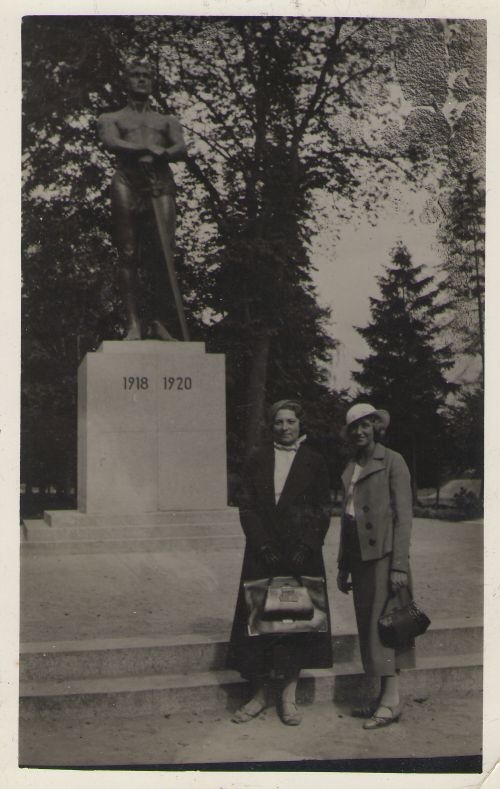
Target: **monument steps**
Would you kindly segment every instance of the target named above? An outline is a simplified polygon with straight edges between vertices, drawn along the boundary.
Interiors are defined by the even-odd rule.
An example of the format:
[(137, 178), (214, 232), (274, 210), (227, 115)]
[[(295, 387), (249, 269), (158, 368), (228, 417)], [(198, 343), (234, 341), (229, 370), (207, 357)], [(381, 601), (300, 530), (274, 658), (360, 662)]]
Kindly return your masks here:
[[(181, 674), (196, 671), (220, 670), (224, 668), (227, 649), (227, 634), (213, 637), (194, 635), (171, 637), (146, 637), (97, 639), (78, 641), (43, 642), (21, 644), (20, 659), (20, 681), (85, 679), (95, 677), (137, 676), (142, 674), (167, 673)], [(417, 657), (435, 657), (465, 653), (473, 653), (481, 649), (483, 630), (481, 623), (461, 620), (450, 620), (440, 623), (434, 622), (426, 633), (418, 639)], [(353, 633), (334, 634), (332, 641), (335, 662), (346, 662), (358, 659), (358, 636)]]
[(49, 540), (22, 542), (21, 551), (23, 555), (52, 555), (91, 554), (144, 553), (155, 553), (165, 551), (197, 551), (217, 546), (217, 550), (227, 549), (242, 548), (244, 542), (242, 537), (215, 533), (209, 536), (191, 537), (160, 538), (154, 539), (146, 537), (142, 539), (135, 537), (114, 539), (53, 541)]
[(196, 549), (201, 545), (207, 547), (214, 544), (221, 548), (226, 547), (243, 548), (244, 536), (237, 517), (232, 512), (230, 519), (223, 510), (219, 521), (214, 513), (209, 516), (214, 520), (209, 520), (206, 515), (191, 515), (190, 521), (183, 512), (182, 517), (176, 521), (168, 518), (163, 522), (139, 522), (128, 519), (123, 522), (114, 519), (110, 522), (96, 523), (91, 521), (90, 525), (84, 525), (74, 522), (62, 523), (60, 519), (55, 520), (56, 525), (49, 525), (45, 520), (39, 519), (25, 520), (22, 527), (21, 540), (21, 552), (28, 554), (100, 553), (113, 552), (153, 552), (165, 550), (177, 550)]
[(234, 507), (227, 507), (219, 509), (171, 510), (158, 510), (146, 512), (129, 512), (122, 514), (97, 514), (81, 512), (77, 510), (48, 510), (44, 512), (44, 518), (31, 521), (33, 523), (46, 524), (51, 527), (64, 526), (94, 527), (101, 526), (116, 526), (123, 527), (128, 526), (198, 524), (209, 524), (230, 523), (239, 524), (238, 508)]
[[(166, 715), (191, 708), (195, 711), (217, 709), (222, 713), (237, 706), (248, 696), (248, 684), (235, 671), (220, 670), (216, 671), (131, 677), (101, 678), (59, 681), (50, 680), (26, 683), (21, 686), (20, 714), (24, 719), (57, 716), (86, 719), (96, 716), (126, 717), (156, 714)], [(424, 698), (432, 693), (462, 693), (480, 690), (482, 681), (481, 654), (463, 654), (443, 657), (420, 658), (418, 668), (401, 672), (401, 686), (403, 697)], [(298, 690), (298, 700), (302, 703), (333, 700), (340, 702), (352, 702), (358, 699), (363, 677), (359, 663), (339, 663), (332, 669), (303, 670)]]
[[(188, 708), (191, 704), (198, 709), (222, 709), (241, 702), (247, 692), (247, 686), (237, 673), (223, 669), (227, 647), (227, 636), (212, 638), (191, 635), (171, 638), (98, 639), (89, 641), (32, 643), (21, 646), (20, 677), (21, 715), (28, 718), (52, 713), (64, 716), (114, 715), (123, 716), (156, 713), (164, 714)], [(437, 692), (458, 692), (482, 689), (482, 626), (477, 622), (450, 620), (442, 623), (434, 623), (426, 634), (418, 640), (417, 668), (402, 673), (403, 692), (415, 698)], [(300, 699), (304, 702), (320, 700), (354, 701), (363, 682), (356, 634), (336, 634), (333, 639), (334, 668), (303, 671), (300, 687)]]

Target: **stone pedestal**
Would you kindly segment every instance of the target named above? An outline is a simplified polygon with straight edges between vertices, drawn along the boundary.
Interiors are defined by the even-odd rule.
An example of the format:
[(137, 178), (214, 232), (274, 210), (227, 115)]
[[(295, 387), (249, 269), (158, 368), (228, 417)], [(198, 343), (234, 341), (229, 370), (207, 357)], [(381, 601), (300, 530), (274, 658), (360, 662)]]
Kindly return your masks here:
[(100, 514), (141, 513), (171, 510), (193, 510), (224, 509), (227, 504), (227, 493), (224, 355), (205, 353), (204, 343), (147, 341), (104, 341), (96, 352), (87, 354), (78, 371), (78, 508), (80, 512)]

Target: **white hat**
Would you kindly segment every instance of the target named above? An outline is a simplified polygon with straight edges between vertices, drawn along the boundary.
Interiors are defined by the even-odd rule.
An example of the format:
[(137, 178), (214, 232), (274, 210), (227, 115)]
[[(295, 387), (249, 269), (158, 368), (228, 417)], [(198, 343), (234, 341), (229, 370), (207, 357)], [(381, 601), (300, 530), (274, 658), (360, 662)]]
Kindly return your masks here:
[(344, 439), (347, 435), (347, 431), (350, 425), (357, 421), (367, 417), (375, 416), (380, 420), (385, 430), (387, 428), (390, 422), (390, 417), (389, 412), (383, 409), (375, 409), (372, 405), (365, 403), (360, 403), (353, 406), (347, 411), (345, 419), (345, 424), (341, 429), (341, 435)]

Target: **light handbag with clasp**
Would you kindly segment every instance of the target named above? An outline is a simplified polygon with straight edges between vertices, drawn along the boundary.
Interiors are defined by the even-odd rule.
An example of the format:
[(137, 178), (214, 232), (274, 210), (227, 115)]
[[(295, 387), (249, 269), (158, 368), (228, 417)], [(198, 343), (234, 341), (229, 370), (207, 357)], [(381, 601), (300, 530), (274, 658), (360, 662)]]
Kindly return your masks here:
[(249, 636), (268, 635), (280, 635), (301, 632), (327, 632), (328, 628), (326, 588), (324, 579), (320, 577), (302, 576), (283, 576), (245, 582), (243, 583), (248, 615), (247, 631)]

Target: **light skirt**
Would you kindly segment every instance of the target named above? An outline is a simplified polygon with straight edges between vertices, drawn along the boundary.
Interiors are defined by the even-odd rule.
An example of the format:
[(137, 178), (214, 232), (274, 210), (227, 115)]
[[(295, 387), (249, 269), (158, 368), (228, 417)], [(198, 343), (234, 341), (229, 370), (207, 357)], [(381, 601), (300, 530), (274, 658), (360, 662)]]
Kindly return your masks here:
[[(351, 557), (351, 575), (353, 587), (353, 597), (360, 644), (361, 657), (365, 673), (369, 676), (393, 676), (398, 669), (411, 668), (415, 666), (415, 655), (414, 640), (403, 649), (397, 650), (384, 646), (380, 639), (378, 629), (378, 620), (385, 608), (388, 596), (391, 555), (389, 554), (377, 560), (363, 561), (357, 557)], [(391, 599), (389, 608), (398, 607), (399, 599), (397, 595)], [(411, 577), (409, 579), (411, 589)]]

